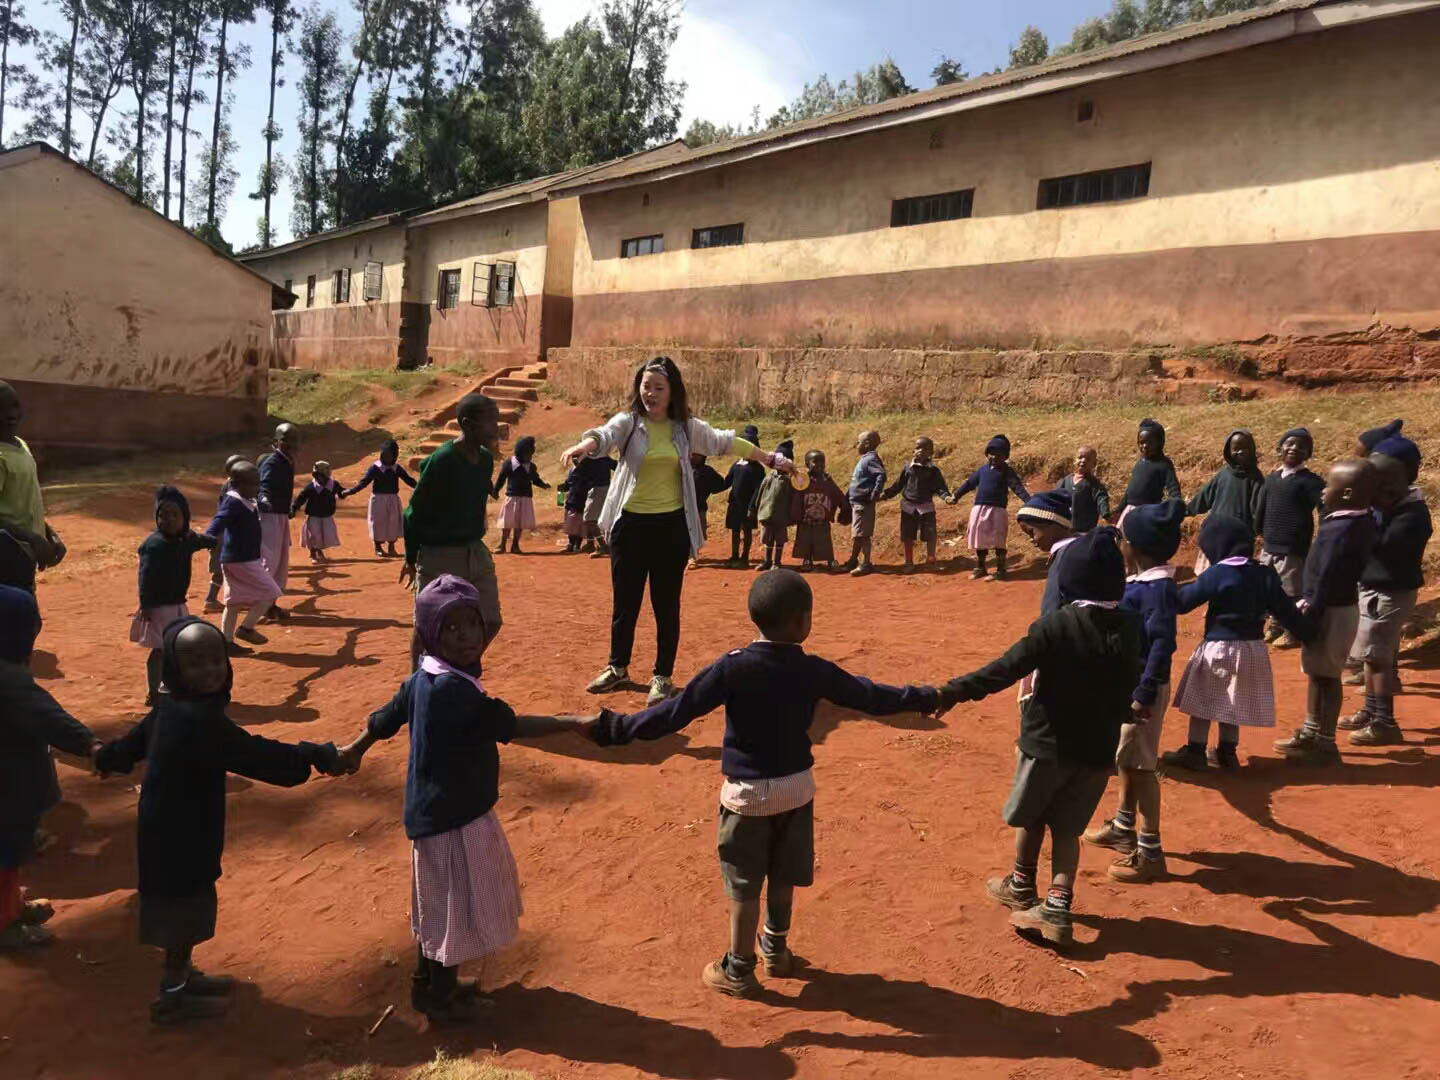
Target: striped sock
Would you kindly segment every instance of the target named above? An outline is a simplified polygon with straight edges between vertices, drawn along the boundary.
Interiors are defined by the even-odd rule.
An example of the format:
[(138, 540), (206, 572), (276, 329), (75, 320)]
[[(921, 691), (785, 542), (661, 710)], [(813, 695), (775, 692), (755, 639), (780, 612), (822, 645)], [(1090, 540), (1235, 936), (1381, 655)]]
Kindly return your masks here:
[(1051, 885), (1046, 897), (1045, 906), (1050, 911), (1069, 913), (1073, 897), (1073, 890)]
[(1017, 862), (1012, 869), (1012, 885), (1015, 891), (1034, 893), (1036, 885), (1037, 865), (1033, 864), (1026, 866)]
[(1152, 833), (1140, 832), (1138, 836), (1138, 847), (1140, 855), (1147, 859), (1158, 859), (1162, 857), (1162, 850), (1159, 832)]
[(1113, 819), (1113, 824), (1117, 829), (1125, 831), (1134, 831), (1136, 822), (1136, 812), (1122, 809), (1118, 809)]

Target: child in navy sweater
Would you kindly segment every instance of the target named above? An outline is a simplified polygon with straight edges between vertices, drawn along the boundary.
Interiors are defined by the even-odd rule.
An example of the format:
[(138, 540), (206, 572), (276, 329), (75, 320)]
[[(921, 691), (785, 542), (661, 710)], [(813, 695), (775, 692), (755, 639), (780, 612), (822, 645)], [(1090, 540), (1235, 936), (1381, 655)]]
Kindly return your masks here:
[[(1226, 514), (1211, 514), (1200, 528), (1199, 548), (1212, 565), (1193, 582), (1179, 590), (1178, 613), (1184, 614), (1206, 604), (1205, 637), (1194, 651), (1177, 685), (1173, 705), (1190, 718), (1187, 745), (1162, 755), (1163, 764), (1199, 771), (1210, 765), (1228, 769), (1238, 767), (1239, 726), (1275, 727), (1275, 714), (1272, 669), (1263, 637), (1264, 620), (1270, 614), (1302, 641), (1310, 639), (1309, 625), (1283, 590), (1275, 570), (1253, 560), (1255, 535), (1244, 522)], [(1217, 746), (1207, 755), (1206, 746), (1212, 721), (1219, 725)]]
[[(1304, 466), (1313, 453), (1313, 439), (1307, 428), (1299, 427), (1286, 432), (1277, 444), (1282, 466), (1266, 476), (1255, 510), (1256, 527), (1264, 541), (1260, 561), (1275, 569), (1287, 594), (1296, 600), (1302, 595), (1305, 562), (1313, 540), (1316, 510), (1321, 506), (1325, 480)], [(1267, 642), (1275, 642), (1284, 647), (1299, 644), (1272, 621), (1266, 635)]]
[(370, 716), (361, 735), (340, 752), (342, 769), (353, 772), (374, 742), (390, 738), (408, 723), (410, 750), (405, 789), (404, 828), (412, 843), (411, 920), (418, 951), (411, 992), (412, 1006), (435, 1021), (461, 1021), (471, 1018), (480, 999), (478, 985), (458, 979), (459, 964), (499, 951), (516, 938), (522, 907), (516, 864), (494, 809), (499, 797), (499, 744), (566, 731), (586, 731), (593, 722), (575, 717), (519, 716), (502, 700), (487, 693), (481, 683), (481, 661), (492, 634), (486, 632), (480, 594), (467, 580), (442, 574), (420, 590), (415, 603), (416, 628), (424, 650), (419, 666), (388, 703)]
[(1341, 461), (1330, 469), (1323, 498), (1326, 515), (1320, 524), (1306, 567), (1302, 605), (1315, 630), (1302, 653), (1302, 671), (1310, 678), (1305, 724), (1290, 737), (1273, 745), (1288, 758), (1309, 764), (1334, 764), (1341, 760), (1334, 740), (1343, 702), (1343, 668), (1359, 624), (1359, 580), (1377, 540), (1376, 528), (1371, 513), (1377, 469), (1367, 460)]
[[(760, 463), (738, 458), (728, 470), (726, 480), (729, 488), (725, 526), (731, 533), (732, 549), (727, 565), (731, 569), (748, 567), (754, 531), (757, 524), (754, 507), (756, 496), (765, 476), (765, 467)], [(755, 425), (746, 425), (741, 437), (758, 446), (759, 434)]]
[(1062, 491), (1037, 492), (1017, 512), (1017, 524), (1036, 547), (1047, 555), (1048, 563), (1046, 583), (1042, 596), (1040, 616), (1049, 614), (1060, 607), (1058, 570), (1065, 550), (1082, 535), (1073, 530), (1069, 497)]
[(193, 554), (200, 549), (216, 550), (220, 544), (214, 536), (194, 533), (190, 528), (190, 510), (185, 495), (172, 486), (163, 484), (155, 493), (154, 512), (156, 528), (139, 547), (139, 609), (131, 620), (130, 640), (149, 650), (146, 663), (147, 681), (146, 706), (152, 706), (160, 684), (164, 628), (172, 621), (189, 615), (186, 600), (191, 580)]
[(967, 544), (976, 554), (977, 563), (971, 577), (978, 579), (986, 577), (988, 552), (993, 549), (996, 555), (996, 579), (1004, 581), (1007, 576), (1006, 564), (1008, 523), (1007, 505), (1009, 492), (1013, 492), (1023, 503), (1030, 497), (1020, 477), (1007, 463), (1012, 449), (1008, 438), (1002, 433), (991, 438), (985, 447), (986, 463), (970, 475), (949, 500), (952, 505), (971, 490), (976, 492), (967, 530)]
[[(260, 474), (256, 466), (244, 460), (233, 465), (230, 476), (230, 489), (222, 499), (216, 514), (205, 531), (208, 536), (222, 538), (220, 560), (224, 582), (222, 632), (233, 656), (247, 651), (234, 643), (236, 637), (254, 644), (263, 644), (267, 639), (253, 628), (281, 594), (281, 589), (268, 569), (262, 554), (262, 525), (257, 500), (260, 490)], [(237, 628), (240, 610), (247, 610), (243, 624)]]
[(1098, 453), (1092, 446), (1082, 445), (1076, 453), (1073, 471), (1062, 478), (1056, 489), (1070, 496), (1072, 511), (1072, 527), (1077, 532), (1087, 532), (1095, 528), (1102, 522), (1109, 522), (1111, 515), (1109, 490), (1097, 475)]
[(1115, 760), (1120, 779), (1119, 806), (1114, 818), (1085, 834), (1087, 842), (1122, 852), (1107, 872), (1112, 879), (1125, 883), (1145, 883), (1165, 878), (1167, 870), (1160, 838), (1161, 791), (1156, 773), (1164, 716), (1170, 697), (1171, 660), (1176, 647), (1176, 615), (1179, 601), (1174, 568), (1170, 563), (1180, 544), (1185, 508), (1182, 502), (1175, 500), (1129, 509), (1122, 524), (1122, 551), (1138, 573), (1128, 578), (1121, 607), (1138, 613), (1143, 620), (1145, 669), (1131, 697), (1131, 720), (1123, 725)]
[(1137, 446), (1140, 457), (1133, 468), (1129, 483), (1118, 509), (1121, 514), (1128, 506), (1154, 504), (1165, 500), (1182, 498), (1181, 488), (1172, 461), (1164, 454), (1165, 430), (1157, 421), (1147, 418), (1140, 422), (1137, 435)]
[[(521, 532), (526, 529), (535, 530), (536, 522), (533, 506), (533, 487), (548, 490), (550, 486), (541, 478), (533, 461), (536, 444), (534, 437), (525, 435), (515, 443), (513, 455), (503, 463), (496, 477), (492, 496), (499, 499), (503, 483), (505, 499), (499, 518), (502, 537), (497, 553), (505, 553), (508, 541), (510, 553), (521, 554), (519, 544)], [(513, 542), (509, 539), (513, 531)]]
[(895, 482), (883, 491), (880, 499), (887, 500), (901, 494), (900, 534), (905, 554), (905, 573), (913, 573), (918, 569), (914, 561), (914, 548), (917, 537), (926, 543), (926, 564), (935, 565), (937, 538), (935, 495), (949, 496), (949, 489), (939, 468), (932, 463), (934, 447), (931, 439), (922, 436), (916, 440), (913, 458), (902, 470)]
[(1421, 491), (1411, 485), (1418, 474), (1420, 451), (1408, 438), (1394, 437), (1381, 441), (1370, 459), (1376, 470), (1375, 509), (1379, 533), (1377, 542), (1361, 574), (1359, 595), (1360, 625), (1353, 652), (1364, 661), (1365, 706), (1338, 726), (1351, 732), (1350, 743), (1362, 746), (1397, 745), (1404, 741), (1394, 710), (1394, 698), (1398, 690), (1396, 664), (1401, 636), (1416, 603), (1419, 588), (1424, 584), (1422, 560), (1432, 532), (1431, 516)]
[[(223, 580), (219, 556), (219, 546), (211, 548), (209, 558), (209, 583), (205, 604), (206, 611), (220, 611), (221, 607), (219, 598)], [(217, 510), (223, 505), (226, 497), (231, 488), (230, 475), (232, 469), (236, 464), (250, 460), (243, 455), (235, 453), (226, 459), (224, 470), (225, 479), (220, 489), (217, 501)]]
[[(399, 486), (402, 481), (412, 489), (416, 486), (416, 480), (398, 463), (399, 447), (395, 439), (386, 439), (382, 445), (379, 458), (368, 467), (358, 483), (342, 492), (342, 497), (348, 497), (373, 484), (367, 512), (368, 531), (378, 557), (394, 557), (398, 555), (395, 545), (403, 536), (403, 510), (399, 496)], [(388, 553), (382, 545), (388, 545)]]
[[(706, 456), (693, 452), (690, 457), (699, 517), (703, 533), (708, 539), (708, 498), (725, 490), (732, 481), (729, 475), (723, 477), (712, 467), (708, 465)], [(698, 564), (698, 552), (694, 552), (689, 562), (689, 568), (694, 569)]]
[(327, 461), (316, 461), (312, 467), (312, 479), (297, 494), (291, 508), (292, 515), (304, 507), (307, 520), (302, 528), (301, 543), (308, 550), (312, 561), (325, 561), (324, 549), (339, 546), (340, 542), (334, 518), (337, 500), (345, 498), (345, 492), (331, 474), (331, 467)]
[(795, 888), (812, 885), (814, 868), (813, 755), (808, 730), (821, 699), (873, 716), (934, 712), (939, 698), (933, 689), (908, 686), (902, 688), (873, 684), (801, 649), (811, 629), (813, 597), (806, 580), (791, 570), (762, 573), (750, 590), (747, 608), (762, 638), (723, 656), (694, 677), (680, 695), (630, 717), (603, 711), (591, 734), (601, 746), (662, 737), (723, 705), (726, 713), (721, 763), (725, 778), (720, 790), (718, 851), (725, 887), (731, 903), (730, 947), (722, 958), (707, 965), (701, 980), (708, 988), (734, 996), (752, 996), (762, 989), (754, 973), (762, 888), (766, 888), (765, 924), (758, 951), (768, 976), (789, 977), (798, 963), (788, 946)]
[[(1257, 448), (1253, 435), (1246, 429), (1235, 429), (1227, 438), (1222, 449), (1222, 456), (1225, 464), (1188, 503), (1188, 515), (1195, 516), (1210, 513), (1225, 514), (1242, 522), (1254, 532), (1258, 520), (1256, 511), (1265, 480), (1257, 468)], [(1195, 568), (1197, 576), (1209, 566), (1202, 551), (1197, 558)]]

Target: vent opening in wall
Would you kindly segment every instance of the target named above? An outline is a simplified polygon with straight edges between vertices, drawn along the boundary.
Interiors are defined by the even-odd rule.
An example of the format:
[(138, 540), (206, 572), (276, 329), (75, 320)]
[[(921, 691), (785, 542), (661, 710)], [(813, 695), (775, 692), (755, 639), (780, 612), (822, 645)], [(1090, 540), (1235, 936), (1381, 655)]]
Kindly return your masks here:
[(1076, 111), (1076, 119), (1077, 123), (1085, 123), (1093, 120), (1095, 112), (1094, 102), (1089, 100), (1082, 100), (1077, 104)]
[(642, 194), (642, 206), (648, 207), (650, 203), (650, 198), (648, 193)]

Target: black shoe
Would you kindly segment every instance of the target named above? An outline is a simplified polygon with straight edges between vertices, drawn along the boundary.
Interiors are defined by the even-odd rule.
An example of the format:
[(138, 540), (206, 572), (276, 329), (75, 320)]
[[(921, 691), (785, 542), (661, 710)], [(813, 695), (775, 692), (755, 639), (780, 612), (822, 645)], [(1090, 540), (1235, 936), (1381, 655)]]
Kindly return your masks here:
[(218, 1018), (226, 1013), (229, 1003), (223, 998), (192, 994), (184, 990), (164, 991), (150, 1004), (150, 1020), (156, 1024), (178, 1024), (196, 1020)]
[(1235, 745), (1221, 744), (1207, 750), (1206, 758), (1209, 765), (1221, 769), (1232, 770), (1241, 767)]
[(193, 968), (185, 985), (185, 993), (202, 997), (220, 997), (228, 995), (233, 991), (235, 984), (234, 978), (226, 975), (210, 976)]
[(1351, 734), (1349, 740), (1352, 745), (1363, 746), (1380, 746), (1401, 745), (1405, 742), (1403, 734), (1397, 725), (1375, 721), (1366, 727)]
[(1168, 766), (1194, 771), (1205, 771), (1208, 767), (1208, 761), (1206, 753), (1203, 748), (1188, 743), (1174, 751), (1168, 751), (1161, 755), (1161, 763)]

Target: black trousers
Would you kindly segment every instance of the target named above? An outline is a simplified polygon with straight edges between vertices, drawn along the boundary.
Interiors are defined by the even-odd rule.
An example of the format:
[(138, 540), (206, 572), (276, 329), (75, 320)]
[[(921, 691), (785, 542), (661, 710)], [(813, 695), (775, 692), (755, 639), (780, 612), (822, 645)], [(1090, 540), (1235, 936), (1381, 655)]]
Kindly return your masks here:
[(654, 675), (671, 677), (679, 644), (681, 597), (684, 574), (690, 554), (690, 540), (684, 510), (660, 514), (623, 513), (611, 530), (610, 545), (613, 607), (611, 633), (610, 664), (628, 668), (633, 648), (635, 626), (639, 616), (648, 578), (657, 634), (657, 647)]

